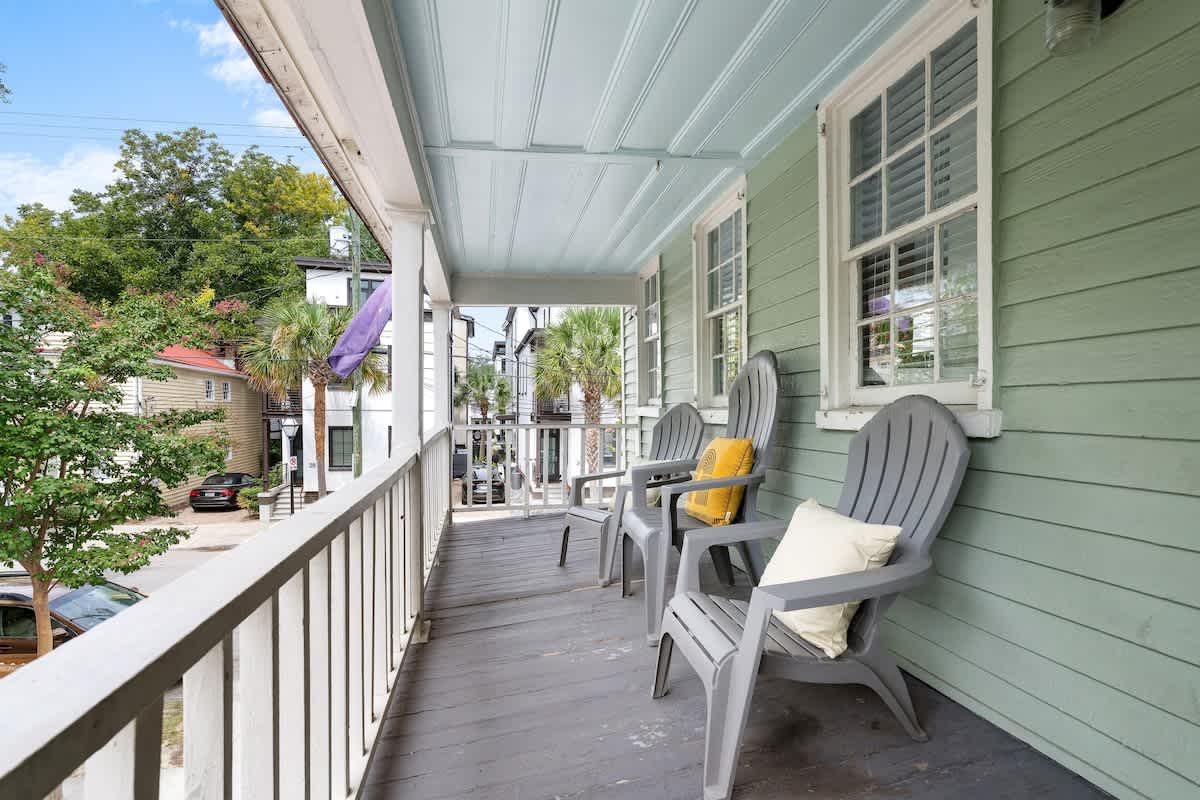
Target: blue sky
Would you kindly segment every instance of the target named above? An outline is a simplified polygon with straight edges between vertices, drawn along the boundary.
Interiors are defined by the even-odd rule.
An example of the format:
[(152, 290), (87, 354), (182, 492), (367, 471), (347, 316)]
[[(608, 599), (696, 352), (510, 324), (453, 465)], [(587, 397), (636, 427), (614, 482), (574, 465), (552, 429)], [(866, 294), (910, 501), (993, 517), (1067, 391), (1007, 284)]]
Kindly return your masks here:
[(193, 123), (218, 132), (229, 148), (238, 151), (255, 142), (277, 158), (293, 157), (305, 169), (321, 170), (320, 164), (292, 124), (271, 88), (263, 81), (210, 0), (71, 2), (60, 1), (8, 5), (0, 31), (0, 61), (8, 65), (5, 80), (13, 92), (10, 105), (0, 105), (0, 215), (12, 212), (18, 203), (37, 200), (62, 209), (72, 188), (99, 189), (110, 179), (122, 129), (135, 126), (148, 130), (173, 130)]
[[(291, 157), (304, 169), (324, 172), (322, 166), (296, 129), (271, 88), (262, 79), (211, 0), (109, 0), (105, 2), (55, 1), (8, 5), (0, 29), (0, 62), (8, 65), (5, 81), (13, 93), (10, 105), (0, 105), (0, 217), (14, 212), (19, 203), (39, 201), (56, 210), (63, 209), (73, 188), (98, 190), (111, 180), (123, 128), (171, 131), (194, 124), (219, 133), (223, 142), (236, 153), (255, 142), (277, 158)], [(463, 308), (480, 322), (470, 352), (489, 351), (506, 314), (502, 308)]]

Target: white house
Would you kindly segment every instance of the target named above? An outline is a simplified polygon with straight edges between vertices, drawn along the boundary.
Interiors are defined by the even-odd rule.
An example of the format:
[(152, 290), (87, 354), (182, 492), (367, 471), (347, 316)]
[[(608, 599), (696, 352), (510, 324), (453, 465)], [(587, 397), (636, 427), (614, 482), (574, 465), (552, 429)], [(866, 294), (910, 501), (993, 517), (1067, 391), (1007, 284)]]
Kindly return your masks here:
[[(353, 477), (353, 411), (354, 393), (348, 383), (328, 386), (326, 400), (326, 488), (332, 491), (346, 485)], [(351, 263), (345, 259), (298, 257), (293, 261), (304, 271), (307, 300), (334, 306), (349, 306), (351, 302)], [(390, 392), (375, 394), (364, 392), (362, 411), (363, 437), (363, 472), (383, 463), (390, 456), (392, 447), (392, 396)], [(302, 428), (291, 444), (295, 446), (301, 481), (307, 475), (316, 475), (316, 432), (313, 419), (315, 395), (312, 383), (306, 380), (302, 389)], [(432, 431), (436, 414), (434, 378), (434, 330), (432, 309), (427, 298), (424, 311), (422, 348), (424, 373), (423, 424), (425, 431)], [(473, 320), (456, 312), (452, 317), (449, 334), (452, 339), (449, 352), (454, 363), (465, 360), (467, 339), (473, 334)], [(392, 271), (388, 262), (363, 261), (361, 266), (363, 302), (379, 287)], [(392, 367), (391, 346), (392, 326), (390, 322), (382, 333), (378, 352), (387, 356), (389, 375)], [(285, 437), (283, 444), (284, 463), (292, 453)], [(308, 489), (315, 489), (315, 480), (307, 480)]]

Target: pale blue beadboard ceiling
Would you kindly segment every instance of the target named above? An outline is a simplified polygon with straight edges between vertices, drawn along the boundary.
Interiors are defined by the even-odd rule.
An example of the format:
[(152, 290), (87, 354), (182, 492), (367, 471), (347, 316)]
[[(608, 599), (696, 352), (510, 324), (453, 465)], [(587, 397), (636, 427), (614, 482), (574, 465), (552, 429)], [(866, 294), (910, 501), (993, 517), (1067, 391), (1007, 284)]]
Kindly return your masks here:
[(394, 8), (432, 178), (443, 242), (453, 273), (631, 274), (708, 204), (809, 115), (816, 104), (909, 18), (924, 0), (395, 0)]

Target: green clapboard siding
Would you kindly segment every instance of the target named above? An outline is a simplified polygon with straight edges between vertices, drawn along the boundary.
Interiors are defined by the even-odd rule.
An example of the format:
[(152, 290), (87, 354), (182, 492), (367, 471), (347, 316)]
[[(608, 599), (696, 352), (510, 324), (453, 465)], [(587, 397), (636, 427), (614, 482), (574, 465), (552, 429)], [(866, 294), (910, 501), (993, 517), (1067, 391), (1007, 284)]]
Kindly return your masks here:
[[(1043, 48), (1042, 0), (1007, 0), (995, 4), (994, 175), (997, 402), (1005, 415), (1000, 438), (973, 442), (972, 464), (957, 505), (934, 551), (940, 577), (896, 603), (884, 635), (907, 670), (1121, 798), (1200, 798), (1200, 4), (1165, 0), (1130, 0), (1104, 24), (1096, 46), (1072, 59), (1051, 59)], [(780, 359), (784, 395), (779, 436), (759, 510), (783, 518), (805, 497), (836, 504), (850, 433), (817, 430), (812, 420), (820, 398), (817, 134), (812, 117), (747, 174), (748, 350), (773, 349)], [(692, 254), (686, 233), (661, 253), (666, 404), (693, 400)]]

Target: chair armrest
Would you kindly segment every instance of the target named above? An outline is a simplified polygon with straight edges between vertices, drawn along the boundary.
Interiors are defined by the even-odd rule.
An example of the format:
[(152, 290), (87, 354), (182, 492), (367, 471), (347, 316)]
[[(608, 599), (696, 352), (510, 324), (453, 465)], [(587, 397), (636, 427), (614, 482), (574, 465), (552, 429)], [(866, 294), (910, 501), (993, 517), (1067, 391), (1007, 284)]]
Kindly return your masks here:
[(586, 474), (576, 476), (572, 479), (571, 484), (569, 506), (575, 506), (582, 505), (582, 492), (584, 485), (588, 483), (606, 479), (611, 479), (624, 477), (626, 471), (612, 471), (610, 472)]
[(781, 584), (755, 587), (753, 594), (761, 597), (767, 608), (776, 611), (791, 611), (869, 599), (899, 593), (915, 587), (934, 574), (933, 561), (927, 556), (911, 561), (882, 567), (877, 569)]
[(632, 467), (630, 473), (634, 508), (644, 509), (648, 507), (646, 500), (646, 490), (649, 485), (655, 485), (652, 481), (655, 476), (670, 475), (674, 473), (682, 473), (689, 472), (697, 468), (699, 459), (682, 459), (683, 460), (649, 462)]
[(759, 522), (743, 523), (712, 528), (691, 530), (685, 535), (677, 579), (675, 592), (700, 591), (699, 580), (699, 564), (701, 556), (709, 547), (783, 536), (787, 529), (789, 522), (772, 520)]
[(672, 502), (677, 502), (679, 496), (689, 492), (736, 486), (747, 486), (762, 482), (765, 478), (765, 473), (717, 478), (699, 481), (694, 480), (675, 484), (663, 489), (663, 505), (665, 509)]

